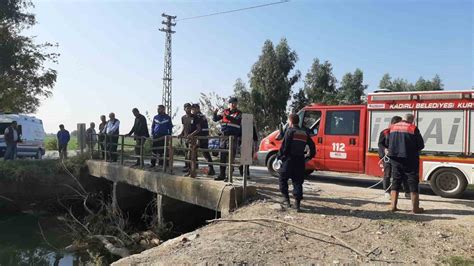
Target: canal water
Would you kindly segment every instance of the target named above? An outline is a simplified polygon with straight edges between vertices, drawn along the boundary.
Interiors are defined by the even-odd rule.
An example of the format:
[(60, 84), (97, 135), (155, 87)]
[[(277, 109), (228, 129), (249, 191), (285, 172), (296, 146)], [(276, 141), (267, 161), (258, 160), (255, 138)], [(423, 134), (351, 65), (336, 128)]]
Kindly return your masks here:
[[(71, 240), (59, 221), (54, 217), (50, 216), (43, 216), (27, 214), (0, 214), (0, 266), (21, 265), (80, 265), (87, 262), (87, 257), (79, 254), (66, 254), (58, 252), (56, 248), (63, 248), (71, 243)], [(39, 224), (41, 225), (44, 237), (43, 238)]]

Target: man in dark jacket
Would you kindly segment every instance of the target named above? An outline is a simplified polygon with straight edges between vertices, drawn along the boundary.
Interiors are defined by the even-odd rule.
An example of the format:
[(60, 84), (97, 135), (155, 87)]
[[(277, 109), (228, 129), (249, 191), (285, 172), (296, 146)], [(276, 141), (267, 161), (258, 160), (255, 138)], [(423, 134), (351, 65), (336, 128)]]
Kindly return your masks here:
[[(283, 197), (282, 203), (290, 208), (290, 204), (288, 188), (288, 179), (292, 179), (293, 187), (293, 194), (295, 198), (297, 211), (300, 211), (300, 203), (303, 198), (303, 189), (302, 185), (304, 181), (305, 173), (305, 163), (307, 159), (313, 158), (316, 154), (315, 144), (314, 143), (306, 130), (302, 129), (298, 126), (299, 122), (299, 117), (295, 114), (291, 114), (288, 121), (289, 126), (285, 133), (282, 144), (278, 153), (278, 157), (282, 162), (281, 168), (279, 169), (280, 175), (279, 182), (280, 192), (282, 193)], [(306, 146), (309, 146), (310, 154), (308, 158), (305, 158), (305, 150)]]
[[(221, 131), (222, 135), (227, 136), (233, 136), (234, 138), (232, 148), (232, 152), (235, 158), (237, 147), (239, 141), (238, 139), (241, 135), (241, 127), (242, 113), (237, 107), (238, 102), (237, 98), (231, 97), (228, 102), (230, 107), (226, 109), (220, 114), (218, 114), (218, 109), (214, 110), (213, 121), (216, 122), (221, 122)], [(220, 172), (219, 176), (214, 179), (216, 180), (226, 180), (226, 166), (220, 166)], [(229, 139), (225, 139), (220, 141), (220, 149), (229, 149)], [(220, 157), (220, 163), (227, 163), (228, 153), (221, 152)], [(243, 172), (243, 166), (240, 166), (239, 169), (242, 174)]]
[(6, 150), (4, 155), (4, 159), (5, 161), (10, 160), (14, 160), (16, 159), (17, 147), (17, 143), (20, 142), (21, 137), (18, 131), (17, 123), (16, 121), (12, 121), (11, 125), (5, 129), (4, 133), (4, 137), (6, 144)]
[(413, 114), (406, 114), (403, 121), (390, 126), (390, 132), (388, 140), (388, 155), (391, 161), (392, 173), (393, 180), (391, 190), (391, 211), (397, 211), (398, 193), (403, 180), (407, 180), (411, 195), (412, 207), (412, 213), (421, 213), (425, 210), (419, 207), (419, 153), (424, 147), (424, 142), (419, 130), (413, 123), (414, 122), (414, 118)]
[[(137, 108), (132, 108), (132, 112), (135, 117), (134, 125), (130, 132), (126, 135), (130, 137), (133, 133), (135, 140), (136, 144), (135, 145), (135, 154), (139, 156), (141, 155), (141, 153), (144, 144), (149, 136), (148, 128), (146, 118), (141, 114)], [(137, 158), (137, 161), (134, 166), (143, 165), (143, 160), (140, 160), (140, 158)]]
[(60, 159), (67, 159), (67, 147), (68, 143), (70, 140), (70, 135), (69, 131), (65, 130), (65, 128), (63, 124), (62, 124), (58, 126), (60, 129), (57, 134), (57, 140), (59, 155)]
[(101, 115), (100, 118), (101, 122), (99, 125), (99, 135), (98, 139), (101, 152), (101, 158), (104, 159), (105, 159), (105, 153), (107, 148), (105, 145), (105, 130), (107, 123), (106, 117), (105, 115)]
[(163, 165), (163, 156), (164, 152), (163, 148), (157, 148), (159, 147), (163, 147), (165, 142), (163, 138), (165, 136), (169, 136), (172, 134), (172, 130), (173, 126), (171, 117), (165, 113), (165, 105), (158, 105), (158, 113), (153, 119), (151, 130), (153, 138), (153, 143), (152, 148), (153, 157), (151, 160), (151, 167), (155, 167), (156, 163), (156, 160), (159, 156), (159, 165)]
[[(208, 121), (205, 115), (201, 113), (199, 104), (195, 103), (196, 104), (192, 104), (191, 110), (194, 117), (193, 125), (192, 127), (193, 131), (188, 135), (189, 139), (195, 136), (205, 137), (209, 136), (209, 128)], [(199, 149), (209, 149), (209, 139), (197, 139)], [(212, 158), (209, 151), (203, 151), (203, 155), (207, 162), (212, 162)], [(215, 175), (215, 171), (213, 165), (209, 164), (208, 166), (209, 168), (208, 175), (211, 176)]]
[[(390, 200), (390, 194), (389, 189), (391, 186), (391, 167), (390, 160), (387, 155), (388, 151), (388, 139), (390, 131), (390, 128), (387, 128), (380, 132), (378, 143), (378, 151), (379, 157), (382, 161), (384, 174), (383, 181), (383, 190), (384, 188), (386, 198)], [(402, 185), (405, 192), (405, 197), (409, 199), (410, 195), (407, 181), (403, 181)], [(402, 118), (399, 116), (394, 116), (391, 120), (390, 125), (392, 125), (402, 121)]]

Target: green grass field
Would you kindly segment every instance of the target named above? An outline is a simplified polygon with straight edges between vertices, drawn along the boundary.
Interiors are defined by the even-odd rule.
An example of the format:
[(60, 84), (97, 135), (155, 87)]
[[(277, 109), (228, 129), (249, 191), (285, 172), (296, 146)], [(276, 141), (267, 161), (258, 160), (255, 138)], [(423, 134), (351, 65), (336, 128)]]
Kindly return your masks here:
[[(57, 150), (57, 144), (56, 136), (52, 134), (48, 134), (45, 138), (45, 146), (47, 151), (50, 151)], [(76, 136), (71, 136), (70, 142), (68, 144), (68, 150), (77, 150), (78, 148), (78, 141)], [(126, 145), (135, 145), (135, 141), (131, 138), (125, 138), (125, 141), (124, 141)], [(133, 147), (127, 147), (124, 149), (133, 149)]]

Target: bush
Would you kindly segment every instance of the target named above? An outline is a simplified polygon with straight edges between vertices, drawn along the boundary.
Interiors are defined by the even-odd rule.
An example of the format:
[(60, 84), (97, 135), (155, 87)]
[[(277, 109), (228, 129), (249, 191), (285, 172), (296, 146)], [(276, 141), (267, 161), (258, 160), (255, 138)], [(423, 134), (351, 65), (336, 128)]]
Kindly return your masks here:
[(45, 149), (49, 151), (57, 150), (57, 138), (55, 137), (47, 137), (45, 140)]
[[(12, 161), (0, 161), (0, 180), (7, 179), (14, 180), (19, 182), (31, 180), (42, 180), (62, 174), (66, 174), (63, 164), (58, 160), (16, 160)], [(70, 172), (79, 177), (82, 168), (86, 167), (85, 161), (89, 158), (87, 154), (75, 156), (64, 161), (64, 164)]]

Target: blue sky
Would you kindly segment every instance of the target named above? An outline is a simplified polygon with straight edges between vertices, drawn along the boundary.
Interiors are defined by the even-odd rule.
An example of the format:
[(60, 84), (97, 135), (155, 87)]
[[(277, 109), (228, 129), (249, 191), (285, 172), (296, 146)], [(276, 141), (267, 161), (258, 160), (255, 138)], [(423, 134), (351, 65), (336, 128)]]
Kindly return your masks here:
[[(293, 0), (288, 3), (240, 12), (192, 20), (178, 21), (173, 38), (173, 106), (181, 106), (186, 102), (197, 102), (200, 92), (216, 92), (222, 96), (231, 96), (233, 83), (240, 77), (245, 81), (252, 65), (258, 58), (265, 39), (277, 42), (284, 36), (300, 58), (295, 68), (306, 74), (314, 58), (331, 61), (338, 81), (346, 73), (359, 68), (364, 72), (365, 83), (369, 85), (368, 91), (373, 91), (385, 72), (415, 82), (420, 76), (431, 79), (436, 73), (441, 76), (446, 89), (469, 89), (473, 86), (474, 36), (473, 22), (474, 6), (471, 0)], [(58, 78), (53, 97), (45, 101), (36, 115), (44, 119), (46, 132), (56, 132), (58, 123), (63, 123), (71, 130), (80, 122), (98, 121), (99, 115), (114, 111), (122, 123), (122, 133), (128, 132), (134, 120), (130, 110), (134, 107), (154, 113), (161, 100), (163, 65), (164, 34), (157, 29), (161, 26), (161, 13), (165, 12), (181, 18), (268, 3), (273, 1), (148, 1), (52, 0), (48, 1), (35, 1), (38, 24), (30, 31), (40, 41), (58, 42), (61, 55), (58, 65), (54, 66), (58, 71)], [(302, 87), (300, 82), (294, 89)]]

